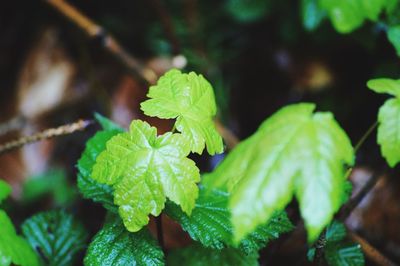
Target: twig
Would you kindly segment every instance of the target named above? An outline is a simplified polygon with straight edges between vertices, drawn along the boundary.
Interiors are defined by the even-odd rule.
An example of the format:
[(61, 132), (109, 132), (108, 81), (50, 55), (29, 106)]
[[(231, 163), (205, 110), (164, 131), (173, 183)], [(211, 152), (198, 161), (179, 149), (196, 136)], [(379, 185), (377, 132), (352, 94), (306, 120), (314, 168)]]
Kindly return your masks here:
[(371, 260), (378, 265), (383, 266), (393, 266), (398, 265), (385, 256), (376, 249), (366, 240), (360, 236), (354, 233), (350, 232), (349, 235), (352, 240), (360, 244), (363, 251), (366, 256)]
[(215, 123), (217, 130), (221, 135), (225, 142), (229, 150), (233, 149), (239, 142), (239, 140), (238, 138), (233, 132), (223, 125), (219, 119), (216, 119)]
[(355, 153), (357, 153), (357, 152), (365, 141), (375, 129), (377, 127), (378, 123), (378, 121), (375, 121), (368, 129), (363, 135), (360, 139), (356, 144), (354, 148)]
[(118, 42), (114, 37), (107, 33), (105, 29), (96, 23), (86, 16), (80, 11), (73, 6), (63, 0), (45, 0), (49, 5), (53, 7), (63, 15), (71, 21), (81, 29), (91, 38), (96, 39), (100, 39), (103, 47), (107, 50), (125, 65), (129, 69), (133, 71), (138, 74), (140, 78), (151, 84), (155, 83), (157, 76), (153, 70), (147, 67), (143, 66), (141, 62), (128, 53)]
[(48, 139), (55, 137), (69, 134), (86, 129), (89, 125), (93, 124), (93, 120), (80, 120), (74, 123), (68, 124), (55, 128), (48, 129), (30, 136), (25, 136), (13, 141), (0, 145), (0, 155), (5, 153), (9, 151), (37, 141)]

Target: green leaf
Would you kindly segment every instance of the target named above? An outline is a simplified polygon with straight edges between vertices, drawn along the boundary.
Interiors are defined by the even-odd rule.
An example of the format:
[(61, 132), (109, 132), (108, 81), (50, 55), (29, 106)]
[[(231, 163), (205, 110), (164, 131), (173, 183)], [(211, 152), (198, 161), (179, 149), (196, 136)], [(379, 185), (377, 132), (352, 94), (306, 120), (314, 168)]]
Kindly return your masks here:
[(267, 14), (271, 7), (271, 0), (228, 0), (226, 4), (227, 11), (231, 14), (232, 17), (241, 22), (253, 22), (263, 18)]
[(114, 122), (106, 117), (105, 117), (100, 114), (96, 112), (94, 115), (96, 120), (98, 121), (104, 130), (115, 131), (119, 131), (121, 132), (125, 130), (119, 125)]
[(328, 244), (325, 250), (325, 258), (330, 266), (361, 266), (365, 264), (364, 257), (359, 244), (347, 243), (337, 243), (333, 244)]
[(397, 55), (400, 56), (400, 25), (395, 25), (397, 26), (391, 26), (389, 27), (387, 32), (387, 36), (389, 40), (395, 48)]
[(396, 80), (387, 78), (379, 78), (377, 79), (373, 79), (368, 81), (367, 84), (368, 88), (372, 90), (377, 93), (385, 93), (398, 97), (400, 97), (400, 80)]
[(14, 227), (11, 221), (7, 215), (3, 210), (0, 210), (0, 266), (6, 266), (11, 264), (15, 265), (28, 266), (38, 266), (39, 264), (38, 258), (25, 239), (17, 235)]
[(198, 188), (196, 183), (200, 181), (199, 171), (194, 162), (186, 157), (190, 152), (190, 146), (187, 139), (180, 134), (167, 133), (157, 137), (155, 128), (140, 120), (134, 120), (131, 124), (129, 132), (119, 134), (108, 140), (106, 150), (99, 155), (93, 168), (92, 178), (101, 183), (111, 185), (114, 190), (114, 203), (119, 206), (119, 212), (127, 229), (132, 232), (138, 231), (149, 222), (148, 214), (158, 216), (164, 207), (166, 197), (180, 206), (185, 213), (190, 214), (195, 205), (195, 201), (198, 195)]
[(228, 248), (220, 250), (202, 247), (201, 245), (193, 245), (183, 249), (174, 250), (168, 255), (167, 260), (167, 266), (179, 266), (183, 265), (188, 266), (201, 266), (208, 265), (212, 266), (216, 265), (221, 266), (233, 266), (231, 265), (240, 266), (258, 266), (258, 254), (257, 252), (249, 254), (246, 254), (239, 250), (238, 249)]
[(62, 211), (50, 211), (37, 214), (25, 221), (22, 226), (22, 231), (32, 248), (33, 248), (39, 252), (43, 261), (47, 265), (52, 265), (56, 266), (67, 265), (72, 265), (74, 261), (74, 256), (86, 246), (87, 233), (81, 224), (76, 221), (72, 215)]
[[(360, 266), (364, 265), (364, 257), (359, 244), (349, 243), (346, 239), (346, 231), (345, 227), (341, 222), (333, 221), (331, 225), (327, 229), (325, 235), (326, 242), (324, 249), (324, 256), (326, 260), (330, 266)], [(308, 258), (310, 261), (314, 260), (315, 252), (315, 248), (311, 248), (308, 253)]]
[(110, 185), (102, 184), (91, 178), (92, 171), (97, 157), (101, 152), (105, 150), (107, 141), (122, 131), (118, 130), (110, 130), (98, 132), (86, 143), (86, 147), (80, 159), (79, 159), (77, 167), (79, 171), (78, 178), (78, 187), (84, 198), (91, 199), (96, 202), (103, 204), (106, 209), (116, 212), (118, 208), (114, 205), (113, 198), (113, 189)]
[(87, 266), (116, 265), (137, 265), (141, 266), (164, 265), (163, 258), (163, 253), (149, 233), (147, 229), (143, 229), (139, 232), (133, 233), (128, 232), (118, 216), (110, 217), (104, 226), (95, 236), (89, 247), (83, 263)]
[(318, 0), (302, 0), (301, 5), (301, 9), (303, 25), (306, 30), (311, 31), (315, 30), (319, 25), (324, 17), (326, 16), (326, 12), (320, 8), (318, 4)]
[(146, 115), (169, 119), (176, 118), (177, 120), (175, 124), (176, 129), (184, 134), (190, 141), (190, 150), (199, 154), (203, 152), (205, 145), (209, 154), (212, 155), (223, 152), (223, 144), (221, 136), (218, 133), (214, 124), (213, 119), (217, 111), (213, 89), (209, 82), (201, 75), (197, 75), (193, 72), (186, 74), (181, 73), (179, 70), (173, 69), (164, 74), (158, 81), (157, 85), (151, 87), (147, 96), (151, 99), (141, 103), (141, 108)]
[(342, 204), (344, 192), (346, 185), (345, 164), (352, 165), (354, 160), (354, 152), (349, 139), (334, 119), (331, 113), (313, 112), (315, 104), (302, 103), (284, 107), (264, 122), (256, 133), (236, 147), (218, 167), (212, 174), (204, 177), (204, 184), (209, 187), (218, 187), (227, 188), (232, 194), (229, 205), (232, 211), (232, 221), (237, 242), (259, 225), (267, 222), (275, 211), (283, 210), (294, 194), (299, 201), (301, 214), (304, 219), (310, 243), (315, 240)]
[[(181, 225), (184, 230), (188, 232), (192, 239), (201, 242), (203, 246), (219, 249), (225, 248), (227, 246), (233, 246), (232, 236), (233, 230), (230, 220), (230, 212), (228, 208), (228, 202), (229, 194), (220, 190), (215, 189), (210, 191), (202, 187), (191, 215), (189, 216), (182, 212), (178, 206), (168, 201), (165, 210), (168, 216), (175, 220)], [(248, 254), (257, 251), (265, 246), (271, 240), (277, 239), (281, 233), (287, 232), (293, 229), (293, 226), (289, 220), (285, 212), (276, 212), (268, 223), (260, 226), (239, 244), (239, 248)]]
[(378, 119), (379, 123), (377, 135), (377, 140), (381, 148), (381, 152), (383, 156), (386, 160), (390, 167), (394, 167), (400, 160), (400, 99), (395, 98), (387, 100), (384, 104), (379, 110)]
[(5, 199), (8, 197), (11, 192), (11, 188), (9, 184), (6, 182), (2, 180), (0, 180), (0, 203)]
[(361, 4), (361, 0), (320, 0), (320, 6), (328, 12), (330, 18), (335, 29), (341, 33), (348, 33), (354, 30), (359, 27), (363, 24), (365, 18), (365, 14)]

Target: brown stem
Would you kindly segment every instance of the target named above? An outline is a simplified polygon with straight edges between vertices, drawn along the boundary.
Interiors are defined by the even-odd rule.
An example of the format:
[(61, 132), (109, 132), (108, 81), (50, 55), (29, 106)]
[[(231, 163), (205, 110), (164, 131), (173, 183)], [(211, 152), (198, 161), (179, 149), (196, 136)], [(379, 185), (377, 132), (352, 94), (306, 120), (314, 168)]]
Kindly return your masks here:
[(37, 141), (53, 138), (58, 136), (67, 135), (73, 133), (77, 131), (81, 131), (85, 129), (94, 122), (90, 120), (80, 120), (74, 123), (68, 124), (55, 128), (48, 129), (30, 136), (25, 136), (13, 141), (0, 145), (0, 155), (5, 153), (9, 151)]
[(128, 53), (119, 43), (114, 37), (107, 33), (105, 29), (93, 21), (76, 8), (63, 0), (45, 0), (46, 4), (47, 3), (58, 11), (86, 33), (90, 38), (100, 38), (102, 41), (102, 46), (107, 50), (125, 65), (129, 69), (133, 71), (138, 74), (140, 78), (151, 84), (152, 84), (156, 81), (157, 77), (154, 71), (151, 69), (142, 65), (140, 61)]

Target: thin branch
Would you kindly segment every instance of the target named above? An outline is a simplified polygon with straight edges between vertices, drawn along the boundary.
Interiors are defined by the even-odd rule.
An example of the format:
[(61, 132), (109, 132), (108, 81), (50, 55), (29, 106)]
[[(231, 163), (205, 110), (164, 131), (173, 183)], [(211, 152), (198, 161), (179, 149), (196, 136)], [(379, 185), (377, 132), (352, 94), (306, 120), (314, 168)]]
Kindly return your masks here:
[(215, 123), (217, 130), (224, 140), (226, 144), (228, 149), (231, 150), (239, 143), (239, 139), (238, 138), (231, 130), (223, 125), (219, 119), (216, 119)]
[(384, 266), (393, 266), (398, 265), (385, 256), (379, 251), (375, 248), (366, 240), (360, 236), (355, 233), (349, 232), (349, 235), (352, 240), (360, 244), (363, 251), (366, 256), (377, 265)]
[(87, 34), (89, 38), (100, 39), (103, 47), (107, 50), (125, 65), (129, 69), (135, 72), (141, 78), (152, 85), (156, 80), (157, 76), (153, 70), (149, 68), (144, 66), (140, 61), (128, 53), (119, 43), (114, 37), (107, 33), (105, 29), (93, 21), (76, 8), (63, 0), (46, 0), (44, 1), (57, 10), (61, 14), (72, 22)]
[(0, 145), (0, 155), (5, 153), (11, 150), (24, 146), (24, 145), (39, 141), (73, 133), (77, 131), (81, 131), (87, 128), (89, 125), (93, 124), (93, 120), (80, 120), (74, 123), (68, 124), (55, 128), (48, 129), (30, 136), (25, 136), (13, 141)]
[(368, 129), (363, 135), (360, 139), (356, 144), (354, 148), (354, 151), (356, 154), (362, 145), (370, 135), (375, 129), (377, 127), (378, 123), (378, 121), (375, 121)]

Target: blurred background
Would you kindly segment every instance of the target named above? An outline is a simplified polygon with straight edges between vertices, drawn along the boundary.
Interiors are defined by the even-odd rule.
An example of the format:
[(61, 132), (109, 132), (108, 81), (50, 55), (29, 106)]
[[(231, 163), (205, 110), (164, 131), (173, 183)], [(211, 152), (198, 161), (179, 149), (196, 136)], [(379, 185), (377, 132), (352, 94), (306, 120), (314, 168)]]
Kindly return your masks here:
[[(218, 120), (240, 140), (250, 136), (264, 120), (284, 105), (299, 102), (315, 102), (319, 111), (331, 111), (355, 144), (376, 120), (378, 109), (386, 97), (374, 94), (365, 87), (367, 80), (376, 77), (398, 78), (400, 63), (394, 48), (387, 38), (384, 24), (367, 22), (351, 33), (341, 34), (336, 31), (329, 20), (311, 12), (305, 18), (305, 4), (316, 1), (228, 0), (165, 0), (128, 1), (82, 0), (66, 1), (66, 7), (61, 0), (45, 1), (15, 0), (2, 3), (0, 12), (0, 145), (23, 136), (83, 119), (93, 119), (94, 112), (99, 112), (127, 128), (132, 119), (140, 118), (146, 120), (163, 132), (171, 129), (171, 122), (145, 117), (139, 108), (140, 102), (144, 100), (150, 83), (167, 70), (174, 67), (203, 74), (213, 84), (219, 109)], [(99, 129), (99, 125), (92, 125), (84, 131), (28, 145), (0, 155), (0, 177), (13, 185), (13, 194), (6, 207), (17, 224), (35, 212), (55, 208), (67, 208), (78, 215), (92, 235), (101, 227), (105, 212), (102, 207), (80, 197), (76, 187), (76, 165), (87, 139)], [(377, 184), (347, 220), (349, 229), (359, 234), (386, 256), (394, 261), (400, 262), (400, 189), (398, 169), (394, 169), (379, 178)], [(284, 265), (305, 264), (307, 247), (304, 233), (300, 230), (272, 243), (262, 252), (261, 265)], [(351, 177), (355, 191), (373, 174), (382, 172), (385, 166), (373, 133), (358, 151), (356, 168)], [(167, 247), (184, 246), (189, 241), (178, 228), (166, 220)], [(193, 156), (204, 172), (212, 170), (219, 158)], [(294, 222), (300, 220), (295, 203), (288, 211)]]

